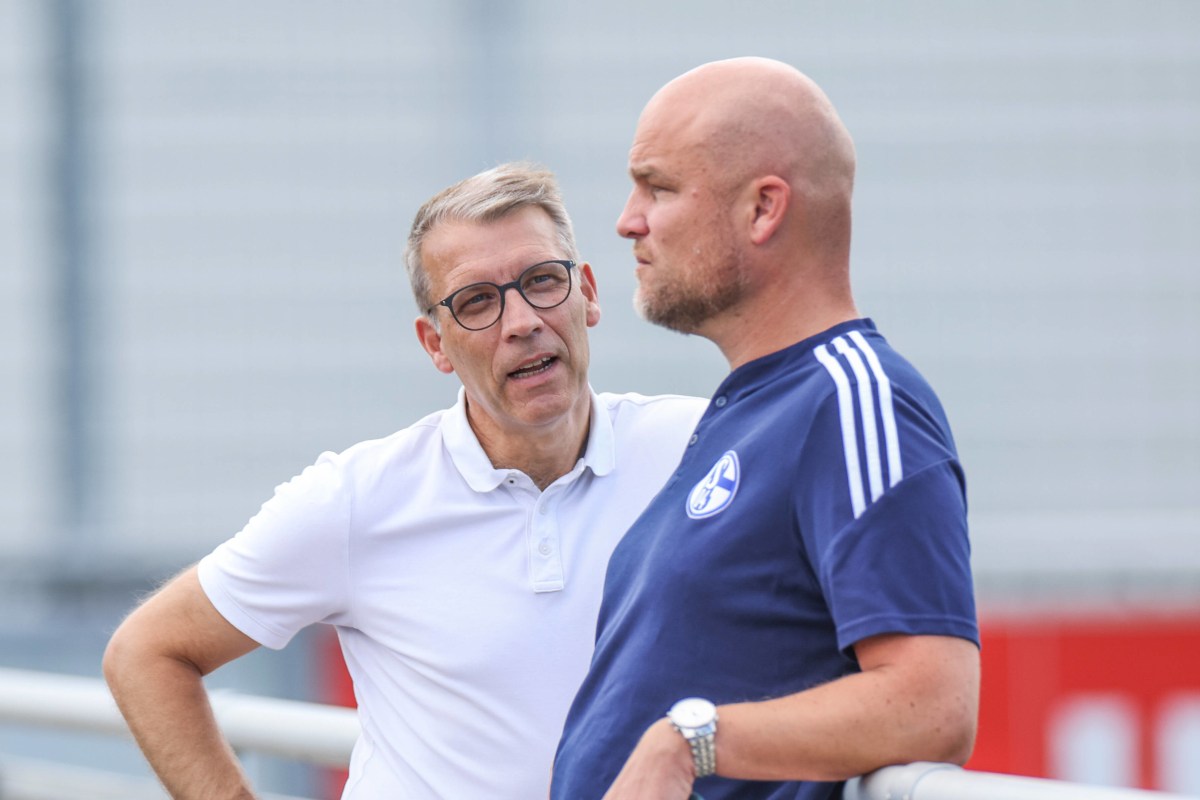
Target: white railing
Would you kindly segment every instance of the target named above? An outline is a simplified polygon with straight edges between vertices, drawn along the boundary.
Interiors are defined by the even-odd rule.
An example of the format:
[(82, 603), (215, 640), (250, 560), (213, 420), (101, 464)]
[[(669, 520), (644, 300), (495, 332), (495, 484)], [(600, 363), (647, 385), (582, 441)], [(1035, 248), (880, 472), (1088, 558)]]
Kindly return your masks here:
[[(257, 697), (218, 690), (211, 693), (214, 712), (223, 731), (235, 750), (248, 750), (331, 767), (346, 767), (359, 730), (356, 712), (346, 708)], [(946, 764), (920, 763), (884, 768), (847, 783), (844, 800), (1184, 800), (1183, 796), (1142, 790), (1099, 787), (1049, 780), (970, 771)], [(126, 736), (128, 731), (102, 679), (88, 678), (0, 668), (0, 723), (21, 724)]]
[[(330, 767), (346, 767), (359, 731), (357, 713), (351, 709), (318, 704), (245, 695), (223, 690), (210, 691), (214, 713), (223, 732), (235, 750), (247, 750)], [(100, 679), (0, 668), (0, 722), (23, 724), (105, 734), (128, 735), (128, 730), (104, 682)]]
[[(153, 777), (123, 774), (110, 770), (70, 765), (57, 761), (1, 755), (0, 760), (0, 800), (133, 800), (170, 800), (164, 788)], [(273, 793), (259, 793), (260, 800), (309, 800), (305, 798)]]
[(844, 800), (1185, 800), (1184, 796), (1136, 789), (1101, 787), (1068, 782), (971, 771), (947, 764), (931, 763), (915, 763), (907, 765), (887, 767), (848, 782), (844, 792)]

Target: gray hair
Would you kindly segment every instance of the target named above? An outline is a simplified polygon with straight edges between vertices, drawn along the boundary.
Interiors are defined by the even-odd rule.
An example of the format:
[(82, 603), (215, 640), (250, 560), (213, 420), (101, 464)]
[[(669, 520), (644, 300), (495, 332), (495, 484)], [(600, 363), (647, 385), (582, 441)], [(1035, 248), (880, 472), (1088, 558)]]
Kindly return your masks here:
[(415, 301), (421, 313), (426, 314), (433, 303), (429, 277), (422, 260), (422, 247), (426, 236), (439, 224), (446, 221), (489, 223), (529, 206), (540, 207), (549, 215), (555, 226), (565, 257), (578, 261), (579, 257), (572, 227), (556, 178), (551, 171), (539, 165), (526, 162), (509, 162), (480, 173), (446, 188), (425, 202), (416, 214), (408, 237), (404, 258)]

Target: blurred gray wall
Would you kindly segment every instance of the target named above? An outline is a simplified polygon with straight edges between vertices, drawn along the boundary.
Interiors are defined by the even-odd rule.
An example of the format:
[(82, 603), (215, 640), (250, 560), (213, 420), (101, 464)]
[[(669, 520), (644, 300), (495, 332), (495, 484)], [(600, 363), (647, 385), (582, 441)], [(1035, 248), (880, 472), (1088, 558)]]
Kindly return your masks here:
[(839, 3), (781, 2), (381, 2), (182, 2), (0, 0), (0, 588), (9, 627), (43, 630), (49, 620), (76, 619), (99, 640), (137, 593), (232, 535), (278, 485), (326, 451), (386, 434), (453, 400), (457, 382), (434, 371), (412, 334), (413, 307), (399, 259), (408, 225), (419, 202), (448, 183), (504, 160), (531, 157), (557, 170), (600, 287), (604, 318), (594, 335), (593, 382), (599, 389), (709, 393), (726, 371), (714, 346), (647, 326), (631, 311), (632, 258), (612, 227), (628, 190), (625, 155), (641, 105), (666, 80), (705, 60), (749, 53), (777, 57), (804, 69), (828, 91), (856, 139), (860, 157), (853, 264), (860, 307), (942, 392), (968, 471), (978, 574), (986, 608), (1039, 592), (1076, 597), (1200, 595), (1200, 4), (1187, 0)]

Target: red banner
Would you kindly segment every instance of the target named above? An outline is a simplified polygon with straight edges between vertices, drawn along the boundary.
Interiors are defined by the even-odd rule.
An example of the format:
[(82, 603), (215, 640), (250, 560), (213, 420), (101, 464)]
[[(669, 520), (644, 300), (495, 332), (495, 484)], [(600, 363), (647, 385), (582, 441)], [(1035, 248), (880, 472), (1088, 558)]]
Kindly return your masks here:
[(1200, 794), (1200, 611), (1183, 614), (1161, 613), (1039, 616), (986, 620), (983, 629), (983, 674), (979, 737), (968, 768), (1092, 783), (1128, 786)]
[[(1088, 614), (1032, 615), (984, 618), (982, 662), (983, 674), (979, 734), (969, 769), (1042, 777), (1097, 784), (1131, 786), (1200, 795), (1200, 613)], [(329, 636), (324, 667), (329, 679), (323, 699), (353, 706), (353, 694), (334, 637)], [(339, 790), (345, 774), (332, 779)]]

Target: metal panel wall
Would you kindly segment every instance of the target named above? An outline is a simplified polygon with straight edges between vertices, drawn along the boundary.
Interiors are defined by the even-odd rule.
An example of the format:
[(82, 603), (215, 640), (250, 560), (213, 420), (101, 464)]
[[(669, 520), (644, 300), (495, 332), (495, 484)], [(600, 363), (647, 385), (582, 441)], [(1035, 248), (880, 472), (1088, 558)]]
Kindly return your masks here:
[[(721, 2), (592, 4), (463, 2), (433, 5), (381, 2), (146, 3), (109, 0), (88, 7), (91, 265), (95, 272), (94, 477), (103, 494), (90, 528), (70, 545), (100, 570), (160, 571), (196, 558), (239, 527), (273, 488), (326, 450), (387, 433), (452, 400), (456, 382), (434, 373), (415, 341), (399, 252), (415, 205), (444, 184), (505, 159), (537, 158), (560, 172), (584, 250), (600, 280), (604, 319), (594, 335), (594, 384), (604, 389), (708, 393), (726, 371), (713, 346), (652, 328), (635, 319), (628, 248), (612, 230), (627, 189), (625, 153), (641, 105), (664, 80), (704, 60), (749, 52), (779, 57), (805, 69), (827, 88), (857, 139), (860, 159), (854, 266), (860, 305), (942, 392), (969, 468), (980, 582), (997, 596), (1062, 582), (1192, 585), (1197, 571), (1195, 486), (1200, 476), (1200, 278), (1194, 266), (1200, 255), (1200, 7), (1188, 2), (1013, 2), (984, 8), (941, 0), (865, 5), (768, 2), (744, 7)], [(3, 296), (0, 542), (14, 554), (40, 551), (67, 487), (55, 482), (63, 455), (53, 376), (52, 253), (46, 238), (42, 128), (47, 124), (43, 5), (5, 0), (0, 64)], [(1113, 551), (1078, 566), (1098, 535)]]
[(55, 402), (53, 387), (58, 361), (56, 333), (53, 324), (53, 274), (47, 262), (52, 255), (48, 240), (47, 200), (49, 175), (44, 166), (47, 131), (46, 97), (41, 91), (47, 67), (39, 16), (26, 4), (0, 1), (0, 560), (35, 549), (53, 529), (54, 492)]

